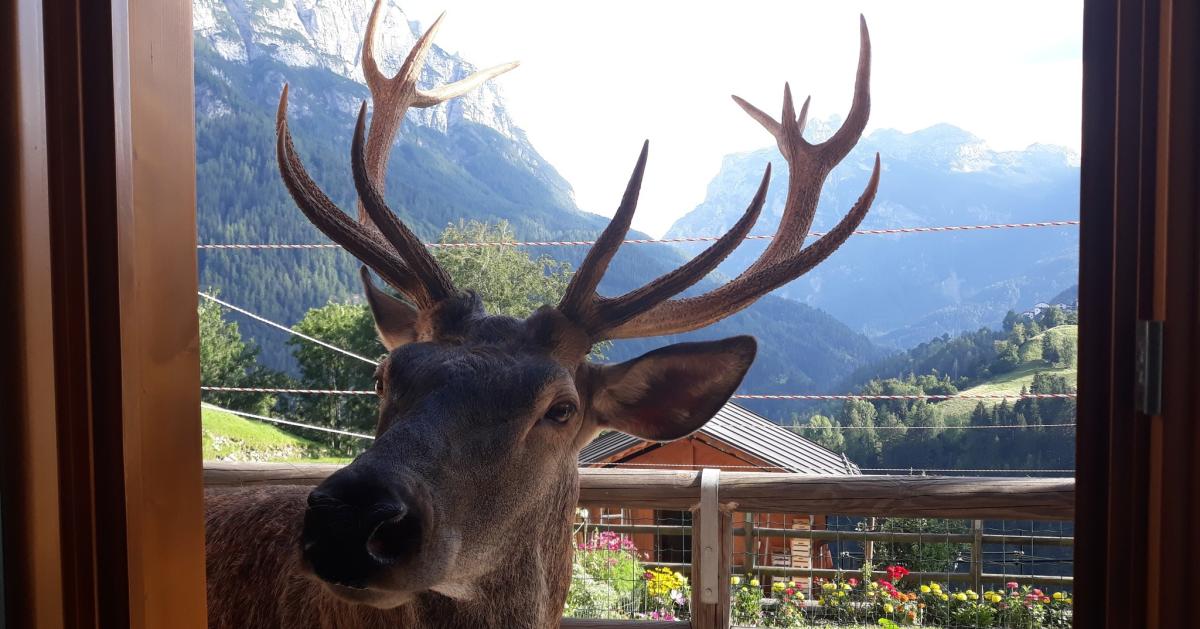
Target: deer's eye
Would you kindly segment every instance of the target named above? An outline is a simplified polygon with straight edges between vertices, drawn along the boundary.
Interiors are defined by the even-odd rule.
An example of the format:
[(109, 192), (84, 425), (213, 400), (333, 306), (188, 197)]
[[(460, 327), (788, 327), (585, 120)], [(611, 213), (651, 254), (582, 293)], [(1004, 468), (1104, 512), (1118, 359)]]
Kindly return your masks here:
[(551, 406), (544, 415), (544, 419), (559, 424), (565, 424), (571, 419), (577, 410), (575, 405), (571, 402), (560, 402)]

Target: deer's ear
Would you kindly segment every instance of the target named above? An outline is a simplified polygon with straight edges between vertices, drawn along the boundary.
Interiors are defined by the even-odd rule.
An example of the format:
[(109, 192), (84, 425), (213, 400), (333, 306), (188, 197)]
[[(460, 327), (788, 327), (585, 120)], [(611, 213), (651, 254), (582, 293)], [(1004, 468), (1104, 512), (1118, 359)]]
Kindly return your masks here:
[(741, 383), (756, 354), (756, 342), (752, 336), (739, 336), (717, 341), (675, 344), (655, 350), (627, 362), (601, 368), (601, 385), (590, 402), (599, 425), (652, 441), (668, 441), (688, 435), (703, 426), (727, 401)]
[(366, 295), (380, 340), (388, 351), (416, 340), (416, 325), (418, 314), (417, 310), (405, 302), (388, 294), (375, 285), (366, 266), (361, 266), (360, 273)]

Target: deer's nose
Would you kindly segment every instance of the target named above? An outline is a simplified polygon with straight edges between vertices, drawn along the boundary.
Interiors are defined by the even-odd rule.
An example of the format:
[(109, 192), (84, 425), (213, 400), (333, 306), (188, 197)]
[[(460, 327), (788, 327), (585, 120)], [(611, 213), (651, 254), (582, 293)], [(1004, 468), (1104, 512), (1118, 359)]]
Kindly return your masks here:
[(304, 557), (317, 576), (328, 582), (348, 587), (365, 588), (378, 573), (385, 569), (401, 566), (419, 553), (425, 526), (421, 508), (410, 494), (398, 486), (387, 486), (346, 468), (334, 474), (309, 495), (301, 543)]

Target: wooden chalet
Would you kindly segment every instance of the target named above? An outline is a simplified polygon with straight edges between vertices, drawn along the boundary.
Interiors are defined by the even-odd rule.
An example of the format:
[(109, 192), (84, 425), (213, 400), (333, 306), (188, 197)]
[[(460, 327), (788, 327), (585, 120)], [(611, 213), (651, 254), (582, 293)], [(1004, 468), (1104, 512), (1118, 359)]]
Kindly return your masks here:
[[(845, 457), (811, 441), (736, 404), (727, 403), (710, 422), (691, 436), (669, 443), (650, 442), (618, 432), (604, 433), (580, 452), (580, 467), (661, 468), (696, 469), (706, 467), (732, 471), (787, 472), (812, 475), (859, 475), (859, 468)], [(754, 535), (749, 550), (744, 535), (734, 537), (733, 570), (745, 572), (750, 565), (806, 568), (832, 568), (832, 558), (826, 543)], [(624, 509), (614, 505), (589, 511), (588, 519), (590, 523), (618, 524), (691, 525), (692, 512), (642, 509)], [(629, 536), (650, 562), (685, 563), (690, 561), (691, 535), (635, 533)], [(746, 529), (748, 523), (754, 528), (824, 529), (826, 521), (825, 514), (739, 513), (734, 514), (734, 529)]]

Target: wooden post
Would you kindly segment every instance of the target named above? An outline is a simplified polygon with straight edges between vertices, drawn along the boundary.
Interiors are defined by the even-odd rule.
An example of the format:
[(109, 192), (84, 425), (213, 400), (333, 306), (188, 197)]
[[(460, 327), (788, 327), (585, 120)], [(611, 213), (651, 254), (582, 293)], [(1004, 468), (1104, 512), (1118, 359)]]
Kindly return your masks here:
[[(873, 564), (873, 559), (874, 541), (869, 540), (864, 543), (864, 562)], [(876, 530), (876, 517), (871, 517), (868, 521), (868, 531), (873, 532)]]
[(748, 574), (753, 574), (756, 562), (756, 548), (755, 529), (753, 519), (755, 515), (751, 512), (744, 512), (743, 530), (744, 546), (743, 573)]
[(720, 471), (715, 469), (704, 469), (701, 475), (701, 500), (699, 505), (693, 509), (692, 560), (692, 627), (696, 629), (725, 629), (729, 628), (730, 606), (730, 569), (733, 533), (732, 508), (723, 507), (718, 503)]
[(972, 521), (971, 531), (973, 538), (971, 550), (971, 578), (972, 588), (977, 592), (981, 591), (981, 585), (983, 570), (983, 552), (982, 548), (983, 542), (983, 521), (977, 519)]

